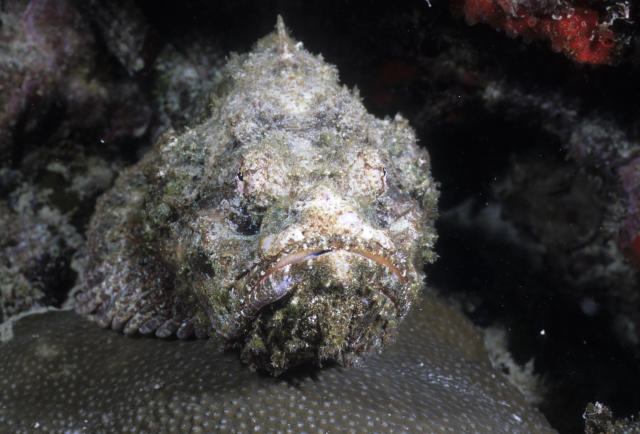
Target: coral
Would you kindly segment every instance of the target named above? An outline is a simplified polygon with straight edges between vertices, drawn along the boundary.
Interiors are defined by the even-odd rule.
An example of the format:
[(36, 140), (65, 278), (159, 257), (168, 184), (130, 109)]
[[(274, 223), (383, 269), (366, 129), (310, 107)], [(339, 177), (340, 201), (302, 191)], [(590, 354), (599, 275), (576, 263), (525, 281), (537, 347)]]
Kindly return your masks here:
[(635, 434), (640, 433), (640, 415), (636, 415), (635, 417), (615, 419), (612, 410), (607, 406), (599, 402), (593, 403), (589, 402), (583, 414), (583, 418), (585, 421), (585, 434)]
[(484, 344), (493, 367), (507, 377), (512, 385), (523, 394), (528, 403), (537, 406), (544, 402), (545, 393), (548, 393), (547, 386), (544, 381), (534, 370), (534, 359), (532, 358), (523, 365), (518, 364), (514, 359), (508, 348), (507, 332), (505, 328), (495, 326), (491, 326), (483, 330), (484, 340)]
[(624, 132), (617, 123), (610, 120), (596, 117), (589, 119), (583, 119), (572, 131), (569, 139), (568, 148), (569, 154), (581, 164), (595, 168), (609, 184), (610, 196), (616, 200), (611, 201), (615, 210), (607, 225), (610, 230), (615, 232), (615, 238), (620, 250), (625, 256), (630, 264), (636, 268), (640, 268), (640, 160), (637, 156), (640, 151), (640, 143), (629, 134)]
[(452, 0), (451, 5), (453, 13), (464, 15), (468, 23), (473, 24), (480, 22), (487, 23), (497, 29), (503, 30), (510, 36), (522, 36), (525, 40), (542, 39), (549, 40), (554, 51), (559, 51), (578, 62), (593, 64), (607, 64), (612, 63), (618, 42), (615, 33), (610, 29), (610, 25), (601, 18), (596, 10), (585, 7), (566, 5), (562, 2), (534, 2), (511, 0)]
[[(103, 43), (110, 41), (98, 33), (88, 16), (98, 16), (106, 9), (88, 8), (80, 11), (74, 1), (18, 0), (2, 5), (0, 12), (0, 286), (0, 323), (34, 306), (59, 306), (67, 296), (76, 276), (72, 266), (73, 257), (83, 244), (80, 234), (87, 221), (96, 197), (110, 185), (122, 161), (117, 148), (122, 139), (132, 148), (138, 138), (146, 133), (151, 118), (149, 106), (133, 79), (119, 77), (117, 67), (111, 68), (100, 51)], [(109, 46), (125, 46), (135, 36), (115, 30), (115, 25), (110, 28), (119, 40)], [(130, 24), (134, 14), (131, 18), (119, 20)]]
[(488, 363), (479, 337), (468, 320), (427, 293), (400, 327), (397, 340), (386, 353), (369, 358), (363, 366), (344, 370), (335, 366), (320, 370), (295, 372), (283, 378), (266, 377), (245, 369), (234, 354), (222, 351), (217, 341), (168, 341), (150, 338), (128, 339), (97, 327), (71, 312), (53, 312), (24, 318), (14, 324), (14, 339), (0, 346), (0, 401), (2, 405), (0, 424), (10, 431), (119, 432), (187, 431), (192, 432), (250, 431), (359, 432), (490, 432), (539, 433), (554, 432), (541, 414), (530, 406)]
[(525, 119), (559, 143), (567, 158), (545, 151), (537, 150), (526, 157), (514, 158), (510, 172), (494, 185), (494, 190), (504, 203), (505, 214), (533, 234), (547, 251), (546, 255), (549, 266), (559, 272), (568, 287), (575, 287), (578, 297), (582, 297), (584, 289), (597, 290), (606, 298), (606, 309), (632, 316), (640, 331), (640, 323), (637, 317), (639, 274), (631, 265), (637, 265), (636, 236), (639, 232), (638, 212), (638, 155), (640, 145), (636, 139), (616, 122), (600, 114), (581, 116), (576, 102), (555, 91), (537, 96), (511, 83), (487, 83), (483, 97), (490, 108), (505, 116)]

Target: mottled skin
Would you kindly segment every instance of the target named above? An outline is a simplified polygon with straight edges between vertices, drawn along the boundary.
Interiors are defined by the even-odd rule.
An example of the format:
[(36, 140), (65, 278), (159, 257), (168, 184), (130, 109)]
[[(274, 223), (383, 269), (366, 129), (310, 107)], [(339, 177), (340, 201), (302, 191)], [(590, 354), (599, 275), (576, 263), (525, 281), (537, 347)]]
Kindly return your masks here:
[(301, 362), (333, 360), (348, 366), (364, 354), (381, 348), (408, 310), (423, 285), (422, 265), (433, 258), (436, 188), (430, 177), (428, 153), (417, 146), (414, 133), (402, 117), (382, 120), (368, 114), (355, 93), (339, 85), (336, 69), (289, 38), (280, 19), (276, 31), (258, 42), (252, 53), (231, 57), (213, 98), (211, 118), (180, 136), (168, 131), (142, 161), (124, 173), (99, 203), (88, 233), (89, 265), (82, 278), (77, 311), (94, 316), (100, 325), (135, 333), (184, 337), (220, 335), (242, 350), (243, 359), (252, 366), (277, 374)]

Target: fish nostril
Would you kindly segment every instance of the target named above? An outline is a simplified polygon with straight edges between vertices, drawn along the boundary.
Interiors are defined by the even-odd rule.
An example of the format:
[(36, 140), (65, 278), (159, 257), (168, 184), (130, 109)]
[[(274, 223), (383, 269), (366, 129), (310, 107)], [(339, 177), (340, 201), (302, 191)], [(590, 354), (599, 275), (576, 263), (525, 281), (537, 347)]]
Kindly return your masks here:
[(263, 212), (258, 213), (250, 212), (246, 209), (244, 209), (240, 212), (233, 212), (229, 217), (235, 231), (240, 234), (248, 236), (259, 234), (263, 218)]
[(242, 234), (245, 235), (254, 235), (260, 232), (260, 222), (258, 221), (259, 222), (252, 220), (248, 220), (242, 223), (245, 223), (237, 226), (237, 231)]
[(378, 214), (377, 217), (377, 222), (379, 226), (381, 229), (385, 229), (389, 228), (389, 225), (388, 216)]

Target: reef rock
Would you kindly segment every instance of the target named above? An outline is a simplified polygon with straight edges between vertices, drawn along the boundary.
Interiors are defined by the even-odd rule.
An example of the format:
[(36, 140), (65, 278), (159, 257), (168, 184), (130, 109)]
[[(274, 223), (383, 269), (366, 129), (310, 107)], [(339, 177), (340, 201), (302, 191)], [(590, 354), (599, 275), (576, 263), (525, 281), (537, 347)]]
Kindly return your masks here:
[(104, 331), (72, 312), (52, 312), (25, 317), (15, 324), (13, 341), (0, 345), (0, 425), (11, 431), (135, 432), (172, 431), (186, 432), (255, 431), (318, 431), (419, 432), (553, 432), (543, 416), (525, 403), (522, 397), (487, 362), (481, 342), (467, 319), (426, 293), (400, 326), (397, 340), (383, 354), (369, 357), (362, 366), (345, 369), (335, 366), (309, 372), (300, 371), (274, 378), (249, 371), (238, 362), (236, 354), (223, 351), (218, 339), (173, 341), (142, 337), (124, 337), (113, 331)]
[(66, 289), (72, 287), (75, 276), (70, 266), (71, 256), (82, 244), (82, 237), (70, 223), (68, 217), (52, 204), (50, 191), (39, 189), (31, 183), (23, 182), (15, 188), (9, 180), (20, 182), (19, 175), (14, 171), (0, 169), (0, 187), (14, 188), (6, 198), (0, 197), (0, 324), (13, 316), (35, 307), (53, 305), (59, 307), (66, 297)]
[(260, 40), (250, 54), (230, 58), (213, 97), (211, 118), (180, 135), (169, 131), (143, 160), (122, 174), (111, 191), (99, 201), (88, 234), (88, 267), (82, 275), (76, 310), (93, 316), (100, 325), (129, 333), (155, 333), (158, 337), (221, 336), (231, 345), (241, 349), (243, 358), (252, 366), (276, 374), (309, 360), (319, 366), (327, 360), (350, 366), (363, 355), (379, 349), (388, 341), (423, 286), (423, 263), (434, 260), (436, 187), (430, 176), (429, 155), (417, 146), (414, 132), (402, 117), (380, 120), (367, 113), (356, 94), (339, 85), (335, 68), (308, 52), (288, 36), (281, 19), (276, 32)]
[[(17, 0), (2, 3), (0, 15), (0, 156), (3, 162), (18, 163), (26, 150), (44, 145), (59, 146), (59, 142), (77, 134), (85, 144), (100, 140), (104, 143), (125, 141), (130, 143), (144, 135), (151, 121), (151, 109), (136, 82), (113, 69), (102, 50), (102, 42), (111, 42), (109, 38), (96, 32), (96, 26), (74, 6), (76, 2), (65, 0)], [(103, 10), (95, 5), (87, 8), (97, 15)]]

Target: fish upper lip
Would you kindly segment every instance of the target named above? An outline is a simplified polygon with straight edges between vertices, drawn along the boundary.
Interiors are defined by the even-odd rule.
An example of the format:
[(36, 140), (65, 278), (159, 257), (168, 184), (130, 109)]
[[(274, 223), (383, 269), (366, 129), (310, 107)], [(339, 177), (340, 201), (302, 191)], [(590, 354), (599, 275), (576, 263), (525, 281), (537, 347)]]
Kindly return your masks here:
[[(366, 249), (348, 248), (341, 246), (332, 246), (321, 248), (299, 250), (285, 255), (268, 268), (260, 278), (257, 283), (258, 286), (262, 285), (265, 280), (278, 271), (289, 265), (292, 265), (303, 261), (342, 251), (358, 255), (373, 261), (379, 265), (389, 269), (401, 282), (404, 287), (407, 283), (406, 270), (404, 272), (390, 261), (387, 257)], [(399, 300), (387, 291), (381, 289), (382, 293), (391, 301), (397, 311), (400, 311)]]
[(399, 278), (403, 285), (407, 283), (407, 279), (403, 274), (399, 268), (394, 265), (391, 261), (384, 256), (365, 249), (350, 249), (342, 247), (328, 247), (330, 248), (304, 249), (288, 254), (281, 258), (274, 264), (268, 268), (258, 282), (259, 285), (272, 274), (288, 265), (292, 265), (306, 260), (315, 258), (340, 251), (356, 254), (369, 259), (389, 269)]

